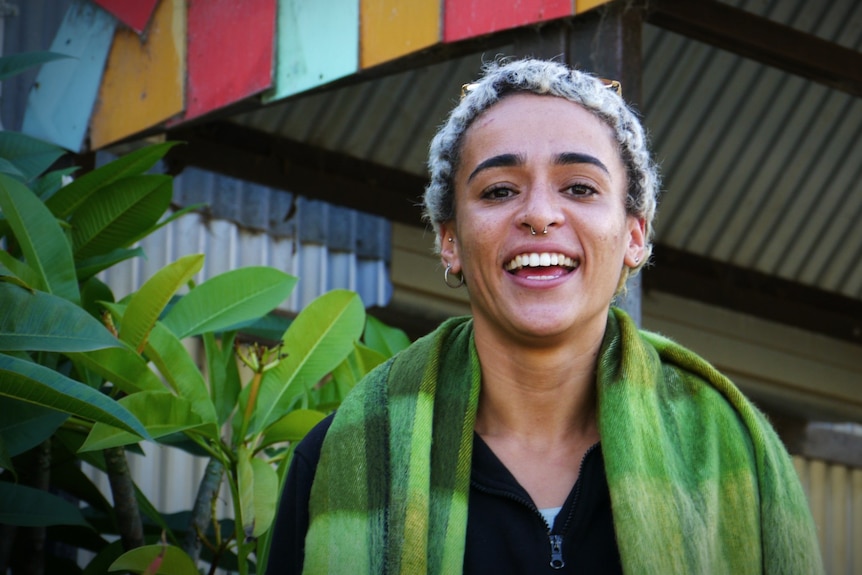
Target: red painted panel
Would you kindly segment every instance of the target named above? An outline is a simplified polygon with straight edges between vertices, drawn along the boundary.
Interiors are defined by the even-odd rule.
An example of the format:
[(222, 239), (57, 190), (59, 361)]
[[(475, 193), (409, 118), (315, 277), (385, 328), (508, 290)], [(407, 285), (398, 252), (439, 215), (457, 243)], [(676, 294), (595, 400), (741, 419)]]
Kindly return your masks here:
[(226, 106), (267, 89), (272, 85), (274, 42), (277, 0), (188, 0), (187, 99), (185, 119), (189, 119)]
[(567, 16), (574, 14), (574, 0), (513, 0), (509, 2), (501, 2), (497, 0), (444, 0), (444, 29), (443, 36), (445, 43), (482, 35), (502, 30)]
[(122, 22), (140, 34), (149, 22), (158, 0), (94, 0), (94, 2), (113, 15)]

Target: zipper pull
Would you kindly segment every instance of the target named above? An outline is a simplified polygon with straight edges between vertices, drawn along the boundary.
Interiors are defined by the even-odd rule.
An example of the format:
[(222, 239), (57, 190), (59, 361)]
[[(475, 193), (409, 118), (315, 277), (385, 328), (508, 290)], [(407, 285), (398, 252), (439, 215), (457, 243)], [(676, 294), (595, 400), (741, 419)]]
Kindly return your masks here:
[(562, 569), (565, 565), (562, 553), (562, 545), (563, 539), (561, 535), (550, 534), (549, 536), (551, 549), (551, 557), (550, 566), (554, 569)]

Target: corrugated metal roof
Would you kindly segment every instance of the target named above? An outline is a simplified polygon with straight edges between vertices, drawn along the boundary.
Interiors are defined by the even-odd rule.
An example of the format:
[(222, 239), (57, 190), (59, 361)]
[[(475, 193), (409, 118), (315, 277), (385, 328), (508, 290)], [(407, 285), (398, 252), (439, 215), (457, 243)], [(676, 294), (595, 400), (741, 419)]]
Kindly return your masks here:
[[(643, 114), (664, 173), (666, 192), (659, 212), (657, 241), (661, 244), (855, 298), (862, 298), (862, 227), (855, 225), (862, 217), (862, 100), (847, 94), (649, 25), (644, 29)], [(234, 122), (420, 175), (425, 174), (427, 144), (458, 96), (461, 84), (475, 78), (483, 60), (514, 53), (509, 45), (495, 51), (471, 55), (372, 81), (297, 98), (233, 118)], [(851, 0), (824, 2), (747, 0), (726, 3), (858, 51), (862, 45), (862, 3)]]
[[(666, 194), (660, 208), (658, 241), (673, 247), (851, 297), (862, 298), (862, 234), (855, 223), (862, 215), (862, 145), (862, 100), (852, 96), (659, 29), (647, 25), (644, 37), (644, 112), (665, 177)], [(858, 51), (862, 46), (862, 4), (855, 2), (750, 2), (737, 3), (739, 7)]]

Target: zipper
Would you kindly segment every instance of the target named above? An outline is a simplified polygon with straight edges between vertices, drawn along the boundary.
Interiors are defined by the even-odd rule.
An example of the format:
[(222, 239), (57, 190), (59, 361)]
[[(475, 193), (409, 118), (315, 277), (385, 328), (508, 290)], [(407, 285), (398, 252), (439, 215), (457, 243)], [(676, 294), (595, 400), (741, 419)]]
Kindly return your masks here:
[(588, 448), (581, 460), (579, 467), (578, 478), (575, 483), (571, 506), (560, 534), (551, 533), (553, 528), (546, 520), (534, 503), (529, 499), (507, 491), (487, 488), (471, 480), (471, 485), (478, 490), (486, 493), (504, 497), (517, 502), (529, 508), (542, 522), (546, 529), (549, 538), (550, 548), (550, 566), (557, 571), (565, 566), (562, 549), (563, 535), (567, 530), (573, 518), (581, 488), (581, 477), (586, 459), (601, 443), (597, 442)]
[(581, 479), (586, 458), (598, 447), (599, 442), (595, 442), (584, 454), (579, 465), (578, 478), (575, 484), (570, 509), (560, 534), (553, 534), (549, 528), (549, 537), (551, 552), (550, 566), (556, 570), (562, 569), (565, 565), (562, 550), (563, 536), (567, 531), (572, 520), (577, 506), (582, 483)]

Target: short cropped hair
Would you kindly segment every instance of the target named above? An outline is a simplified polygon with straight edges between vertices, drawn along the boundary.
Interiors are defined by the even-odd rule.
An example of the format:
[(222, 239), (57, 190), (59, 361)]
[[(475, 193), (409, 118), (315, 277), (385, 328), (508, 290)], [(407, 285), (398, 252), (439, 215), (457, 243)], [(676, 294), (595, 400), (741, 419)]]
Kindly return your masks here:
[(649, 153), (646, 133), (636, 114), (607, 82), (587, 73), (569, 68), (558, 62), (532, 59), (490, 62), (484, 66), (482, 77), (473, 84), (465, 86), (464, 95), (435, 135), (430, 145), (428, 164), (431, 179), (424, 193), (424, 217), (437, 232), (440, 224), (455, 218), (454, 197), (454, 175), (459, 165), (464, 134), (478, 116), (508, 95), (515, 93), (530, 93), (560, 97), (580, 105), (606, 123), (613, 131), (627, 172), (628, 186), (625, 208), (628, 213), (645, 221), (645, 253), (638, 265), (631, 273), (638, 271), (649, 259), (652, 249), (653, 225), (659, 193), (660, 180), (657, 168)]

